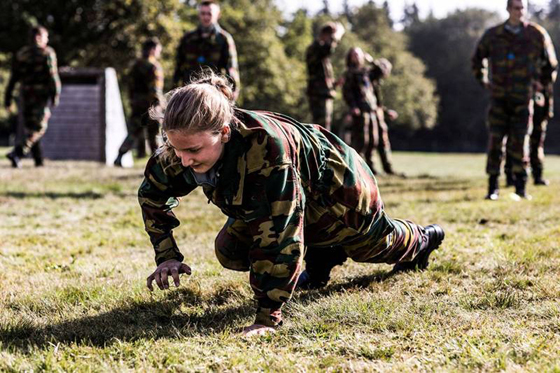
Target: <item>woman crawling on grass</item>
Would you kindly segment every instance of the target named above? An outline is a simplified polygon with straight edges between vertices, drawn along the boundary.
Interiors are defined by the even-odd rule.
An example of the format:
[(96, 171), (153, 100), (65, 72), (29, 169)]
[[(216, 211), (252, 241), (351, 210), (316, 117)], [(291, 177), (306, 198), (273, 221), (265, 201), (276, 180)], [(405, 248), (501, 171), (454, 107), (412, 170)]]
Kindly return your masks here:
[[(395, 264), (394, 270), (426, 269), (431, 252), (440, 246), (445, 232), (437, 225), (422, 227), (409, 221), (388, 218), (372, 172), (357, 153), (334, 135), (318, 125), (302, 124), (282, 114), (238, 109), (234, 105), (232, 88), (224, 77), (209, 74), (192, 83), (171, 92), (164, 113), (159, 113), (167, 143), (153, 155), (146, 166), (145, 178), (139, 190), (139, 199), (147, 232), (155, 249), (156, 270), (146, 280), (151, 291), (154, 279), (160, 289), (169, 289), (169, 275), (179, 286), (179, 273), (190, 273), (171, 231), (180, 224), (171, 210), (178, 205), (178, 198), (201, 186), (207, 198), (220, 208), (228, 219), (215, 240), (215, 254), (223, 267), (237, 271), (249, 271), (250, 281), (258, 306), (254, 323), (243, 330), (245, 335), (260, 334), (273, 331), (282, 324), (281, 308), (291, 297), (296, 286), (316, 288), (326, 285), (333, 266), (341, 264), (349, 257), (358, 262)], [(307, 270), (302, 273), (304, 257)]]

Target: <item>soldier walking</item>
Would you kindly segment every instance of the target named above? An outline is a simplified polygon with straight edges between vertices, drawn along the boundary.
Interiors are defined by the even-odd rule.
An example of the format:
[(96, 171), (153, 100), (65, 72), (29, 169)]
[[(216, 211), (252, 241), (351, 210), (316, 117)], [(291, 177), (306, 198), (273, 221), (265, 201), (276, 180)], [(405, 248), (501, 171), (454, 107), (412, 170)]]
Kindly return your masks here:
[[(158, 106), (163, 99), (162, 94), (164, 82), (164, 75), (163, 70), (158, 60), (161, 54), (162, 47), (158, 39), (154, 37), (145, 41), (142, 46), (142, 57), (136, 60), (131, 69), (129, 75), (129, 91), (131, 107), (132, 112), (129, 121), (128, 134), (121, 146), (117, 157), (114, 163), (117, 166), (122, 166), (122, 157), (138, 143), (139, 148), (145, 148), (145, 141), (144, 132), (146, 131), (150, 149), (153, 154), (159, 145), (157, 141), (157, 136), (159, 133), (159, 123), (151, 119), (148, 112), (151, 106)], [(144, 156), (140, 151), (138, 157)]]
[(7, 156), (11, 160), (12, 167), (19, 168), (21, 159), (31, 152), (36, 167), (41, 167), (44, 163), (41, 145), (40, 141), (47, 129), (49, 119), (51, 114), (49, 105), (57, 106), (61, 89), (60, 79), (58, 74), (56, 53), (52, 48), (47, 46), (49, 39), (48, 31), (43, 26), (34, 26), (30, 32), (30, 45), (24, 47), (18, 51), (14, 58), (12, 67), (11, 76), (5, 92), (5, 107), (11, 112), (12, 96), (16, 83), (20, 83), (20, 104), (19, 109), (23, 115), (24, 136)]
[[(526, 191), (527, 173), (529, 161), (528, 140), (532, 122), (533, 106), (533, 98), (536, 92), (542, 92), (554, 79), (557, 62), (553, 45), (547, 32), (540, 25), (525, 21), (525, 5), (523, 0), (508, 0), (507, 7), (509, 17), (506, 22), (487, 30), (479, 42), (472, 60), (473, 71), (477, 80), (491, 92), (491, 102), (488, 117), (490, 137), (486, 171), (489, 176), (489, 187), (486, 199), (495, 200), (499, 197), (498, 179), (502, 162), (504, 143), (506, 139), (511, 142), (512, 170), (515, 177), (515, 199), (530, 198)], [(484, 60), (488, 60), (489, 69), (485, 69)]]
[(306, 50), (306, 61), (308, 78), (307, 85), (307, 92), (313, 123), (318, 124), (331, 131), (331, 126), (333, 107), (333, 99), (335, 95), (335, 85), (333, 70), (330, 58), (343, 35), (345, 31), (342, 24), (330, 22), (322, 26), (316, 39)]
[(176, 52), (176, 65), (173, 80), (175, 86), (181, 86), (188, 83), (205, 67), (211, 68), (214, 72), (227, 76), (230, 81), (234, 84), (234, 96), (236, 100), (238, 96), (240, 88), (240, 80), (238, 68), (237, 53), (233, 37), (229, 33), (222, 29), (218, 23), (220, 15), (220, 7), (215, 1), (202, 1), (198, 7), (199, 25), (194, 31), (188, 32), (182, 37)]

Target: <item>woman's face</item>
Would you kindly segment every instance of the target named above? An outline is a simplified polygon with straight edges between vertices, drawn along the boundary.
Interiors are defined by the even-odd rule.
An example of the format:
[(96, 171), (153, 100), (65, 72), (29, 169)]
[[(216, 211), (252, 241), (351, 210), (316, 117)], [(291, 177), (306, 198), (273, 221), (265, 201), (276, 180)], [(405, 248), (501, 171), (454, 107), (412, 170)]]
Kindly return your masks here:
[(230, 130), (229, 126), (225, 126), (220, 133), (215, 133), (211, 131), (186, 132), (182, 131), (168, 131), (167, 134), (168, 141), (174, 150), (176, 155), (180, 158), (183, 166), (190, 167), (197, 173), (205, 173), (213, 167), (222, 156), (224, 149), (224, 144), (230, 140)]
[(350, 62), (355, 65), (357, 66), (361, 66), (363, 64), (364, 56), (363, 52), (360, 48), (356, 48), (350, 51)]

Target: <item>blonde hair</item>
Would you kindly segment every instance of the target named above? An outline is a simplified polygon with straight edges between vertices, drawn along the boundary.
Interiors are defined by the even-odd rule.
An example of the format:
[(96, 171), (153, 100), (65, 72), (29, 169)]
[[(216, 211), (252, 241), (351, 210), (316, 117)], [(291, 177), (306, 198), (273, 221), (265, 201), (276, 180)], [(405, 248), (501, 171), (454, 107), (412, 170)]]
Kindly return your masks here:
[[(199, 76), (194, 78), (188, 85), (174, 89), (166, 94), (164, 102), (150, 109), (150, 117), (161, 123), (165, 138), (165, 132), (175, 131), (188, 132), (199, 132), (210, 131), (214, 133), (220, 132), (226, 124), (235, 129), (236, 123), (234, 115), (235, 104), (232, 84), (224, 77), (216, 74), (207, 68)], [(169, 148), (166, 140), (165, 148)]]

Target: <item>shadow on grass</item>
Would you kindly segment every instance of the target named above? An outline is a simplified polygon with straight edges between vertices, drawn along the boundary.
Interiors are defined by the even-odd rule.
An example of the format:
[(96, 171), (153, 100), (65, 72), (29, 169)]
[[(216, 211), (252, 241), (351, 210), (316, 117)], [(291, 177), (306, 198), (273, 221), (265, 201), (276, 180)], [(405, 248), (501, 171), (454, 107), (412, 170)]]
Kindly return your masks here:
[(104, 197), (103, 194), (91, 191), (81, 192), (78, 193), (74, 192), (24, 192), (15, 192), (9, 191), (4, 193), (0, 193), (0, 196), (2, 196), (20, 199), (33, 198), (48, 198), (54, 200), (63, 198), (82, 199), (99, 199)]
[(20, 322), (14, 325), (5, 324), (0, 327), (0, 344), (4, 347), (28, 352), (35, 346), (41, 348), (51, 344), (73, 344), (103, 347), (119, 341), (132, 341), (143, 339), (176, 338), (185, 335), (210, 335), (224, 330), (233, 325), (239, 325), (254, 313), (254, 306), (250, 301), (245, 304), (225, 307), (210, 303), (206, 307), (190, 314), (182, 313), (180, 309), (182, 305), (192, 306), (204, 303), (199, 294), (189, 289), (179, 289), (168, 294), (166, 298), (162, 300), (136, 302), (124, 307), (119, 307), (112, 310), (98, 315), (85, 317), (39, 327), (35, 326), (30, 323), (26, 325)]
[[(5, 348), (19, 350), (24, 353), (32, 353), (34, 347), (40, 348), (61, 343), (103, 347), (122, 341), (133, 341), (143, 339), (176, 338), (197, 335), (210, 335), (224, 331), (238, 325), (242, 326), (254, 315), (255, 307), (254, 302), (239, 299), (239, 294), (234, 292), (227, 295), (227, 299), (220, 300), (220, 292), (203, 297), (193, 289), (183, 288), (168, 293), (165, 299), (137, 302), (94, 316), (89, 316), (39, 327), (30, 322), (3, 323), (0, 327), (0, 344)], [(319, 290), (297, 291), (294, 297), (295, 301), (308, 304), (330, 294), (356, 289), (366, 288), (372, 283), (384, 281), (393, 276), (393, 272), (379, 272), (369, 275), (357, 277), (345, 282), (329, 285)], [(182, 312), (182, 306), (190, 307), (190, 311)], [(193, 311), (193, 305), (200, 306)]]

